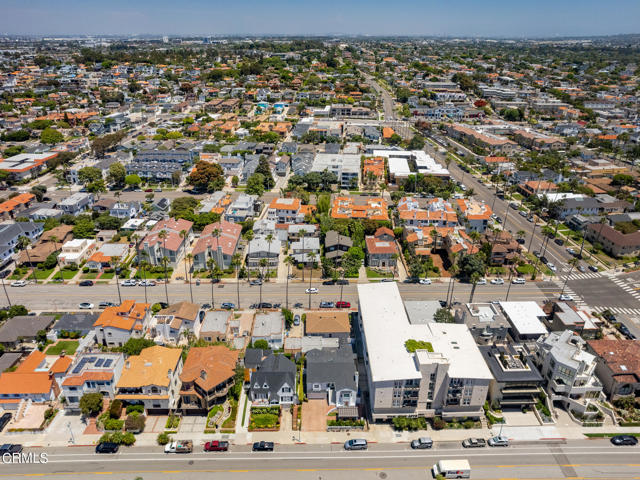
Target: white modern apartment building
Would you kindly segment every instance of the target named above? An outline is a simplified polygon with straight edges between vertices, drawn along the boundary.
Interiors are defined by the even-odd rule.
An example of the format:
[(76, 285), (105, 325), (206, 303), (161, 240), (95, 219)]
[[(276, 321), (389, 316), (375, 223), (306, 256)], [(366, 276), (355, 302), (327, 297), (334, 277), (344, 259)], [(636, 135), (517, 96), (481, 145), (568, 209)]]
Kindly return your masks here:
[(362, 333), (362, 345), (369, 386), (370, 411), (374, 420), (386, 420), (398, 416), (415, 416), (453, 418), (472, 417), (476, 418), (481, 416), (492, 376), (467, 326), (463, 324), (417, 323), (410, 322), (396, 283), (358, 284), (359, 304), (359, 327)]

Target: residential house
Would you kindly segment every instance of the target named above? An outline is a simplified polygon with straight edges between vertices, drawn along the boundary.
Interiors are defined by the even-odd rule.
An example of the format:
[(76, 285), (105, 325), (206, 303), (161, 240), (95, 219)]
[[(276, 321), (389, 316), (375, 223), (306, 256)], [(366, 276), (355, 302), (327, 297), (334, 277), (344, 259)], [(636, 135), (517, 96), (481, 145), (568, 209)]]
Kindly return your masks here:
[(80, 413), (80, 400), (86, 393), (99, 393), (105, 398), (113, 399), (115, 395), (115, 388), (124, 366), (124, 355), (120, 353), (92, 353), (81, 353), (76, 356), (69, 370), (61, 383), (62, 393), (66, 400), (65, 410), (74, 413)]
[(87, 259), (85, 266), (92, 270), (100, 270), (114, 266), (116, 262), (119, 262), (125, 258), (129, 251), (128, 244), (123, 244), (117, 243), (115, 244), (104, 244)]
[(76, 216), (88, 209), (90, 210), (93, 206), (94, 198), (92, 193), (77, 192), (62, 200), (58, 205), (61, 210), (66, 214)]
[(206, 311), (198, 332), (198, 338), (202, 339), (208, 342), (226, 341), (231, 333), (231, 325), (234, 320), (234, 315), (232, 311), (228, 310), (215, 310), (211, 311)]
[(142, 337), (146, 332), (150, 317), (150, 304), (144, 303), (137, 303), (133, 300), (125, 300), (118, 306), (108, 307), (103, 310), (100, 316), (94, 324), (94, 330), (96, 338), (96, 343), (111, 347), (118, 347), (123, 346), (129, 338), (136, 337)]
[(347, 344), (351, 334), (351, 328), (349, 312), (340, 310), (330, 310), (324, 311), (308, 311), (305, 322), (305, 335), (312, 336), (319, 336), (325, 338), (338, 338), (341, 344)]
[(325, 236), (325, 247), (324, 252), (327, 259), (334, 261), (334, 263), (339, 264), (344, 254), (353, 246), (353, 242), (350, 237), (340, 234), (334, 230), (329, 230)]
[(303, 237), (302, 239), (291, 243), (290, 247), (292, 251), (292, 256), (297, 264), (311, 265), (320, 261), (320, 242), (318, 237)]
[(585, 236), (588, 241), (592, 243), (599, 243), (602, 247), (604, 251), (615, 257), (621, 257), (625, 256), (632, 257), (640, 254), (640, 231), (629, 233), (624, 233), (615, 229), (608, 225), (597, 223), (592, 223), (585, 226)]
[(366, 236), (365, 239), (367, 264), (371, 267), (378, 268), (394, 268), (397, 266), (398, 252), (393, 231), (385, 227), (379, 227), (376, 231), (373, 236)]
[(640, 342), (635, 340), (619, 339), (599, 339), (587, 341), (588, 350), (596, 356), (597, 362), (595, 373), (603, 385), (604, 390), (611, 401), (624, 397), (631, 396), (637, 398), (640, 394)]
[(498, 405), (501, 409), (528, 408), (534, 408), (543, 394), (543, 378), (529, 354), (521, 345), (506, 343), (480, 346), (479, 349), (493, 377), (489, 387), (489, 400), (491, 405)]
[(266, 237), (257, 237), (250, 241), (247, 248), (246, 266), (253, 268), (260, 267), (260, 263), (263, 258), (267, 260), (269, 267), (277, 267), (279, 261), (280, 243), (275, 237), (271, 242), (267, 241)]
[(236, 368), (239, 354), (238, 350), (231, 350), (224, 345), (203, 347), (194, 347), (189, 350), (180, 378), (181, 383), (179, 407), (184, 415), (205, 414), (214, 406), (224, 402), (230, 389), (234, 386), (236, 378)]
[(232, 259), (237, 250), (242, 231), (241, 225), (223, 220), (222, 221), (208, 225), (204, 229), (200, 235), (192, 250), (194, 269), (209, 269), (209, 260), (214, 260), (219, 269), (228, 269), (231, 265)]
[(296, 393), (296, 365), (290, 360), (282, 354), (270, 354), (258, 365), (256, 370), (251, 373), (250, 377), (248, 395), (253, 405), (272, 405), (287, 406), (297, 403), (298, 399)]
[(493, 303), (483, 303), (460, 304), (454, 308), (454, 319), (456, 323), (464, 323), (468, 328), (478, 345), (490, 345), (494, 343), (502, 343), (506, 340), (510, 326), (509, 323), (497, 305)]
[(127, 404), (143, 404), (148, 415), (165, 415), (178, 408), (179, 394), (181, 386), (180, 375), (183, 368), (182, 349), (154, 346), (142, 350), (139, 355), (133, 355), (127, 358), (121, 376), (116, 385), (116, 398)]
[(284, 339), (284, 333), (285, 327), (283, 314), (278, 311), (273, 312), (263, 313), (256, 313), (253, 328), (251, 342), (254, 343), (258, 340), (264, 340), (268, 342), (270, 348), (276, 350), (282, 348)]
[[(43, 224), (39, 222), (24, 222), (6, 221), (0, 224), (0, 266), (4, 265), (9, 262), (17, 251), (19, 242), (21, 237), (25, 237), (34, 243), (43, 232)], [(39, 256), (45, 255), (47, 256), (55, 250), (55, 248), (37, 246), (34, 252), (34, 248), (30, 248), (28, 252), (30, 256), (32, 252)], [(29, 262), (29, 258), (26, 251), (22, 250), (18, 259), (18, 263), (23, 263), (22, 256)], [(32, 259), (30, 263), (37, 264), (36, 259)]]
[(133, 218), (139, 215), (142, 210), (142, 206), (140, 202), (134, 201), (129, 202), (118, 202), (113, 205), (108, 213), (112, 216), (121, 219), (128, 219)]
[(356, 204), (354, 198), (350, 197), (336, 197), (333, 201), (331, 211), (331, 217), (335, 219), (348, 219), (352, 218), (361, 220), (388, 221), (389, 219), (387, 202), (382, 198), (368, 198), (364, 204)]
[(229, 204), (224, 215), (224, 221), (238, 223), (243, 222), (259, 213), (259, 210), (261, 206), (256, 195), (249, 195), (242, 192), (236, 199)]
[(561, 331), (570, 330), (575, 332), (585, 339), (590, 338), (596, 338), (600, 329), (602, 323), (601, 319), (594, 316), (589, 312), (569, 305), (565, 302), (557, 301), (550, 301), (544, 305), (544, 311), (548, 314), (547, 323), (551, 331)]
[(466, 223), (466, 230), (480, 233), (484, 233), (488, 225), (491, 218), (492, 212), (491, 208), (487, 204), (468, 199), (457, 199), (456, 201), (458, 210)]
[(179, 262), (184, 256), (191, 239), (193, 223), (187, 220), (170, 218), (156, 223), (150, 232), (138, 245), (138, 253), (141, 259), (146, 261), (155, 266), (161, 265), (165, 256), (168, 260), (167, 265), (175, 268)]
[(96, 248), (96, 245), (93, 239), (74, 239), (64, 243), (62, 246), (61, 251), (58, 257), (58, 261), (61, 266), (72, 265), (79, 265), (90, 257), (94, 252)]
[(27, 315), (23, 316), (15, 316), (6, 320), (4, 324), (0, 327), (0, 344), (9, 349), (15, 349), (23, 342), (34, 342), (37, 336), (39, 331), (47, 331), (54, 321), (55, 317), (51, 315), (40, 315), (36, 316)]
[(271, 201), (268, 208), (266, 218), (277, 223), (285, 223), (289, 224), (294, 223), (303, 223), (306, 215), (311, 212), (312, 206), (302, 204), (299, 198), (276, 198)]
[(83, 337), (93, 331), (93, 326), (100, 314), (98, 313), (79, 312), (77, 313), (64, 313), (55, 323), (47, 335), (48, 338), (54, 341), (61, 337), (75, 332), (79, 337)]
[(546, 382), (548, 395), (552, 402), (559, 402), (567, 409), (581, 414), (585, 414), (590, 403), (601, 398), (603, 386), (597, 378), (595, 372), (597, 364), (596, 356), (586, 351), (586, 342), (580, 336), (569, 330), (562, 332), (552, 332), (545, 338), (538, 338), (538, 349), (535, 359), (538, 367)]
[(338, 348), (316, 349), (306, 352), (306, 390), (308, 399), (326, 399), (329, 405), (334, 405), (339, 408), (356, 406), (358, 398), (358, 384), (359, 376), (356, 365), (356, 357), (350, 345), (346, 344)]
[(369, 408), (373, 420), (388, 420), (398, 416), (414, 417), (418, 416), (433, 417), (437, 415), (444, 419), (468, 417), (479, 418), (484, 415), (483, 406), (486, 400), (490, 383), (493, 377), (466, 325), (427, 322), (411, 323), (395, 282), (358, 284), (359, 326), (362, 336), (361, 345), (369, 392)]
[(46, 152), (44, 153), (21, 153), (5, 159), (0, 159), (0, 170), (6, 171), (9, 175), (9, 178), (16, 181), (26, 180), (30, 178), (37, 178), (47, 166), (47, 162), (55, 158), (59, 152)]
[(523, 342), (530, 341), (535, 341), (545, 336), (548, 332), (543, 322), (546, 320), (546, 314), (536, 302), (532, 301), (499, 301), (500, 308), (505, 317), (510, 324), (509, 333), (512, 339)]
[(30, 207), (36, 198), (34, 194), (30, 193), (22, 193), (0, 203), (0, 219), (9, 219), (21, 217), (20, 213)]
[(497, 232), (489, 231), (485, 232), (484, 240), (492, 246), (491, 257), (490, 261), (492, 265), (498, 265), (511, 264), (516, 260), (521, 249), (520, 245), (508, 231), (501, 230)]
[(201, 310), (198, 304), (183, 301), (171, 305), (164, 309), (158, 311), (151, 321), (149, 326), (152, 335), (157, 344), (171, 343), (177, 344), (187, 336), (191, 334), (195, 337), (199, 330), (201, 321), (204, 316), (204, 311)]

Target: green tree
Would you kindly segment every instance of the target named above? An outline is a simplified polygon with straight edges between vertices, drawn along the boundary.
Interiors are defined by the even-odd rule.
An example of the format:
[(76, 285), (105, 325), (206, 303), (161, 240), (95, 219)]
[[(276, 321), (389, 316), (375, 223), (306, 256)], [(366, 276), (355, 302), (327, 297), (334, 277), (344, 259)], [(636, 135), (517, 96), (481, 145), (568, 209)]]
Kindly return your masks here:
[(275, 186), (275, 182), (272, 175), (271, 170), (268, 159), (264, 155), (260, 156), (258, 165), (255, 170), (254, 174), (262, 174), (263, 178), (263, 183), (265, 191), (271, 190)]
[(210, 192), (220, 190), (224, 187), (225, 181), (224, 173), (220, 165), (204, 161), (197, 162), (193, 171), (189, 176), (187, 180), (188, 183), (198, 189), (210, 191)]
[(115, 162), (109, 166), (108, 176), (107, 177), (109, 181), (119, 186), (123, 186), (125, 184), (126, 170), (124, 166), (119, 162)]
[(78, 217), (73, 228), (73, 233), (75, 238), (95, 238), (95, 225), (91, 218), (85, 215)]
[(129, 174), (131, 175), (126, 175), (125, 179), (125, 183), (126, 185), (135, 187), (139, 186), (142, 182), (141, 177), (135, 174)]
[(98, 393), (86, 393), (80, 398), (79, 406), (82, 412), (86, 416), (95, 416), (99, 414), (102, 409), (103, 403), (103, 398), (102, 394)]
[(420, 135), (416, 133), (411, 139), (408, 145), (408, 149), (411, 150), (421, 150), (424, 148), (425, 142), (424, 138)]
[(122, 352), (129, 356), (134, 355), (139, 355), (142, 350), (146, 348), (154, 346), (155, 342), (152, 340), (144, 338), (129, 338), (126, 343), (122, 347)]
[(247, 185), (246, 192), (247, 194), (261, 196), (264, 192), (264, 176), (259, 173), (255, 173), (251, 175), (247, 181)]
[(102, 179), (102, 172), (99, 168), (95, 167), (82, 167), (78, 172), (78, 178), (81, 183), (85, 185), (95, 182)]
[(40, 139), (42, 143), (49, 144), (55, 144), (59, 143), (63, 141), (64, 137), (59, 131), (52, 128), (45, 128), (40, 135)]
[(484, 273), (485, 267), (484, 259), (480, 255), (477, 254), (465, 255), (458, 261), (459, 271), (461, 278), (469, 280), (472, 277), (473, 273), (478, 273), (481, 277)]
[(434, 317), (433, 316), (435, 322), (440, 323), (452, 323), (454, 322), (454, 318), (450, 311), (446, 308), (440, 308), (435, 312)]
[(269, 345), (267, 341), (262, 339), (258, 339), (260, 340), (256, 340), (253, 344), (253, 348), (266, 350), (269, 349)]

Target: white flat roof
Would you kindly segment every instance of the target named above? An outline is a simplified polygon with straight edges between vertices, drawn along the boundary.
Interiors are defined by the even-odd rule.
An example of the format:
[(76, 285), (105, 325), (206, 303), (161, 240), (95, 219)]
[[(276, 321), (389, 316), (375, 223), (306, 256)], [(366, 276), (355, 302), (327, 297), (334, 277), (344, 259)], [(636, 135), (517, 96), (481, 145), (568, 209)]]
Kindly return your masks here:
[(547, 316), (537, 303), (533, 301), (511, 302), (505, 302), (501, 301), (500, 305), (507, 316), (508, 320), (520, 335), (542, 335), (548, 333), (547, 329), (539, 319)]
[(390, 174), (396, 176), (408, 176), (411, 172), (406, 158), (398, 158), (392, 157), (388, 159), (388, 166)]
[(444, 359), (450, 363), (449, 376), (457, 378), (477, 378), (488, 379), (493, 378), (466, 325), (462, 324), (446, 324), (432, 323), (410, 325), (397, 284), (389, 282), (358, 284), (359, 305), (369, 358), (371, 378), (376, 382), (400, 379), (422, 379), (414, 354), (406, 350), (405, 342), (410, 339), (431, 342), (434, 353), (417, 355), (420, 362), (440, 362)]

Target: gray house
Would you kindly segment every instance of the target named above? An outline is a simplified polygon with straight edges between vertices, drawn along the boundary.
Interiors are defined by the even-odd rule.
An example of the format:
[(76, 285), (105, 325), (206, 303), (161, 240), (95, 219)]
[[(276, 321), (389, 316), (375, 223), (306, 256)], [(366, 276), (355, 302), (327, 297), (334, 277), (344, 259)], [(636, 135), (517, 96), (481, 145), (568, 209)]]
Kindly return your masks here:
[(341, 262), (342, 257), (353, 245), (351, 238), (340, 234), (333, 230), (326, 232), (325, 241), (325, 257), (332, 260), (337, 263)]
[(296, 386), (296, 366), (293, 362), (283, 355), (279, 354), (272, 354), (263, 360), (258, 366), (256, 371), (251, 374), (249, 393), (249, 397), (254, 405), (289, 405), (297, 403)]
[(329, 404), (339, 407), (353, 407), (357, 405), (358, 383), (358, 374), (355, 361), (355, 356), (350, 345), (343, 345), (337, 348), (315, 349), (306, 353), (306, 380), (307, 396), (311, 399), (322, 399), (326, 398)]

